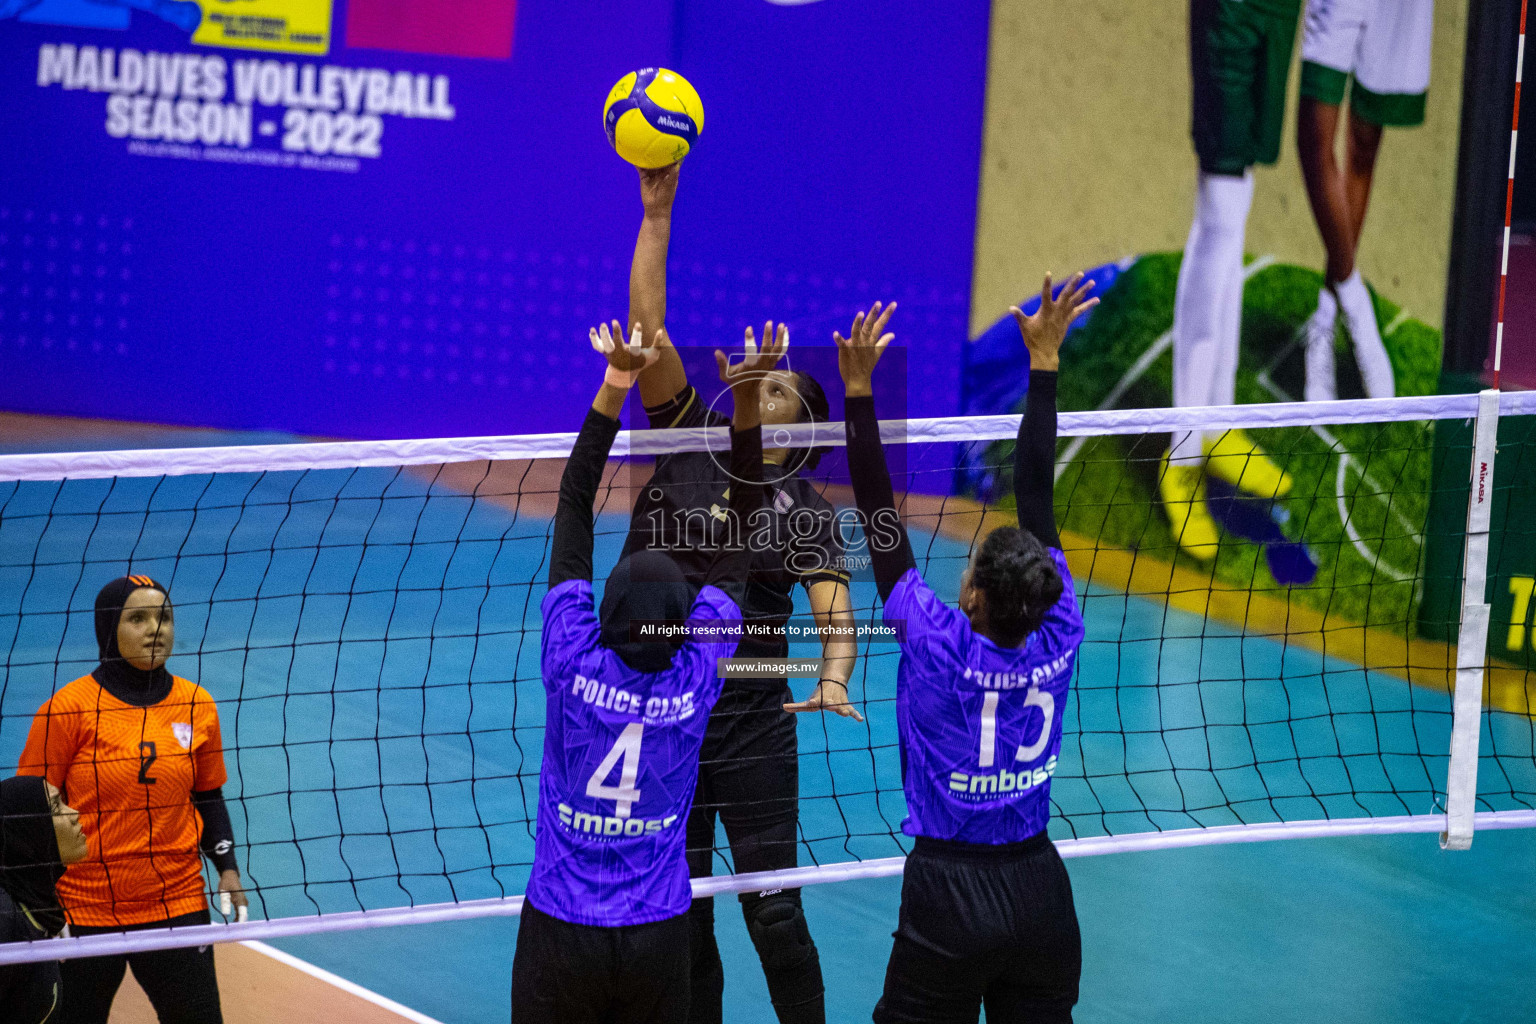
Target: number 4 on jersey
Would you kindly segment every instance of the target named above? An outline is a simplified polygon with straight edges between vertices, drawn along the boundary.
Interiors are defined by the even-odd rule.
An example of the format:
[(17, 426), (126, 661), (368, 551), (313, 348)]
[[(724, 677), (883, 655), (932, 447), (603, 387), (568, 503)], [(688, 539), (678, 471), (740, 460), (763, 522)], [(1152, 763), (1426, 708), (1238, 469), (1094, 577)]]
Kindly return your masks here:
[[(630, 723), (621, 733), (587, 782), (585, 794), (599, 800), (614, 800), (616, 804), (615, 815), (620, 818), (629, 818), (633, 806), (641, 797), (641, 792), (635, 785), (638, 775), (643, 729), (643, 723)], [(622, 755), (623, 759), (618, 786), (608, 786), (606, 781)]]

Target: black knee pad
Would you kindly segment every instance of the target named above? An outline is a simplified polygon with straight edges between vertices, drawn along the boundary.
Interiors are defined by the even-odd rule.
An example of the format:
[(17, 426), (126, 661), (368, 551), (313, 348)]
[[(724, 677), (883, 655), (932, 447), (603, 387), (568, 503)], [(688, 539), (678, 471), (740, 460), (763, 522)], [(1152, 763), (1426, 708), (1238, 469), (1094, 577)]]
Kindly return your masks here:
[(816, 956), (816, 949), (805, 919), (798, 889), (755, 898), (743, 902), (743, 912), (749, 933), (767, 972), (792, 971), (802, 966), (807, 960)]

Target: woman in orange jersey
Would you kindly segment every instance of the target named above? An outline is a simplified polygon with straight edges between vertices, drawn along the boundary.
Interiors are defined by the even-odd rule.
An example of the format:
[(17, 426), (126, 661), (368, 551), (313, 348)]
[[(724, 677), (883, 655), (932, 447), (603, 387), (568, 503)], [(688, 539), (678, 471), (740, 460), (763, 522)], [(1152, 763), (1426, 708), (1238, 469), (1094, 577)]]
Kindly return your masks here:
[[(92, 673), (66, 685), (37, 711), (20, 762), (19, 773), (45, 776), (78, 812), (90, 848), (86, 859), (68, 868), (56, 887), (74, 936), (210, 923), (200, 851), (219, 871), (219, 895), (225, 914), (236, 908), (243, 919), (247, 902), (233, 852), (233, 829), (220, 789), (226, 778), (217, 708), (206, 690), (165, 670), (174, 640), (173, 609), (165, 587), (144, 575), (112, 580), (95, 599), (95, 624), (101, 662)], [(222, 1024), (212, 946), (202, 946), (64, 961), (60, 1024), (104, 1024), (128, 965), (164, 1024)]]

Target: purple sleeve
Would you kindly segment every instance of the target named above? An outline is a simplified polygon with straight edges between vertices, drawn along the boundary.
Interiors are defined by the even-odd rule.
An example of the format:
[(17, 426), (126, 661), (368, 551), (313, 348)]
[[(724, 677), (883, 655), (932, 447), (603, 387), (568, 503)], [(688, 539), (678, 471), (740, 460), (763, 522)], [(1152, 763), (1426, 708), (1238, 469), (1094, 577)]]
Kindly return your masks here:
[(700, 590), (691, 609), (689, 620), (695, 631), (685, 645), (683, 654), (693, 662), (696, 674), (702, 682), (707, 680), (706, 691), (714, 695), (708, 700), (711, 706), (723, 682), (718, 676), (717, 659), (733, 656), (740, 642), (741, 610), (728, 594), (713, 585), (705, 584)]
[(938, 646), (953, 650), (962, 631), (970, 629), (969, 623), (959, 610), (948, 605), (929, 586), (915, 567), (902, 574), (884, 605), (883, 618), (885, 623), (895, 629), (903, 652), (911, 654), (920, 649)]
[(1047, 613), (1042, 626), (1046, 630), (1062, 644), (1076, 648), (1086, 634), (1073, 580), (1063, 552), (1058, 549), (1050, 549), (1050, 554), (1058, 570), (1063, 586), (1061, 598)]
[(541, 671), (547, 689), (561, 685), (579, 657), (599, 645), (599, 623), (594, 611), (592, 586), (588, 579), (572, 579), (551, 588), (541, 603), (543, 622), (541, 633)]
[(690, 638), (689, 643), (703, 646), (720, 645), (730, 648), (724, 656), (728, 656), (739, 643), (742, 614), (738, 605), (726, 592), (711, 584), (706, 584), (700, 589), (690, 612), (690, 624), (698, 627), (698, 635)]

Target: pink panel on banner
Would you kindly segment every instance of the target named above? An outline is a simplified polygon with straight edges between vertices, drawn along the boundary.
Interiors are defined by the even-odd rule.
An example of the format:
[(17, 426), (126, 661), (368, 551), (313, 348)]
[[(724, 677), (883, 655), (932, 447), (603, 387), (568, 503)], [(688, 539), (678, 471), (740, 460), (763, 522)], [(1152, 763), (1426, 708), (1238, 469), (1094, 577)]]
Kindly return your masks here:
[(346, 23), (346, 42), (348, 46), (447, 56), (504, 59), (511, 57), (516, 0), (349, 0)]

